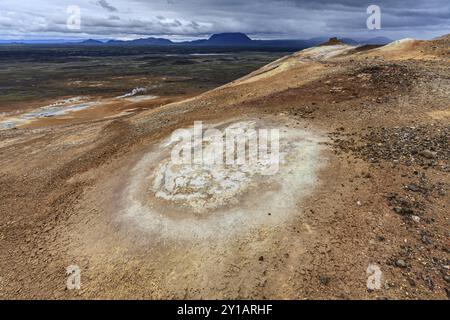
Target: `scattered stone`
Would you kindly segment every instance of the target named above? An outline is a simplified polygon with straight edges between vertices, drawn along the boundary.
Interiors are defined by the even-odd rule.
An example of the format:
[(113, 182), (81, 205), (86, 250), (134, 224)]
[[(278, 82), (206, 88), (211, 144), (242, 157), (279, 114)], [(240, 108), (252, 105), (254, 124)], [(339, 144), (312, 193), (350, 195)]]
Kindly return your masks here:
[(450, 164), (450, 131), (450, 126), (443, 125), (428, 126), (425, 125), (421, 126), (386, 128), (384, 127), (371, 129), (368, 134), (361, 136), (361, 144), (354, 138), (348, 139), (334, 138), (334, 143), (337, 148), (343, 152), (350, 152), (371, 163), (380, 163), (384, 161), (412, 166), (417, 165), (427, 168), (432, 167), (444, 171)]
[(415, 287), (416, 285), (416, 283), (413, 279), (409, 278), (407, 280), (411, 287)]
[(417, 215), (412, 215), (411, 217), (414, 222), (419, 223), (420, 221), (420, 217), (416, 216)]
[(405, 188), (410, 191), (415, 192), (419, 192), (423, 190), (418, 186), (414, 184), (408, 184), (410, 185), (406, 185)]
[(406, 207), (394, 207), (394, 211), (399, 214), (402, 215), (412, 215), (414, 213), (410, 208)]
[(402, 259), (398, 259), (397, 261), (396, 259), (395, 265), (400, 268), (405, 268), (407, 267), (407, 263)]
[(435, 287), (433, 282), (431, 278), (430, 277), (426, 277), (424, 280), (427, 285), (429, 289), (429, 290), (434, 291), (434, 289)]
[(262, 256), (260, 256), (259, 259), (259, 261), (262, 261), (260, 262), (264, 261), (264, 257)]
[(427, 237), (429, 236), (423, 235), (422, 234), (421, 239), (422, 243), (429, 245), (433, 244), (432, 243), (432, 241)]
[(444, 275), (443, 278), (447, 283), (450, 283), (450, 275)]
[(435, 159), (437, 157), (437, 153), (435, 152), (433, 152), (429, 150), (424, 150), (419, 153), (419, 154), (424, 157), (428, 159)]
[(386, 197), (388, 201), (393, 208), (394, 211), (398, 214), (404, 216), (417, 215), (416, 213), (415, 215), (415, 210), (421, 210), (423, 205), (420, 203), (416, 201), (407, 198), (403, 198), (398, 195), (394, 193), (390, 193), (386, 195)]
[(329, 284), (331, 279), (329, 277), (325, 276), (320, 276), (319, 279), (321, 284), (326, 285), (328, 285)]

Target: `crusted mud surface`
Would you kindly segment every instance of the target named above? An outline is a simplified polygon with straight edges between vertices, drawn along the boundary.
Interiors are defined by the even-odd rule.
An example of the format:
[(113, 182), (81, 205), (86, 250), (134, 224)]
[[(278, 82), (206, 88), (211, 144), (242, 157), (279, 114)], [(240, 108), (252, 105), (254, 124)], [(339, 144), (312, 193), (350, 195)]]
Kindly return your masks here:
[[(196, 97), (143, 111), (79, 123), (64, 121), (50, 127), (38, 122), (30, 128), (0, 130), (0, 297), (9, 299), (26, 298), (72, 299), (106, 298), (267, 299), (447, 299), (450, 294), (449, 246), (450, 170), (449, 150), (450, 116), (450, 40), (447, 36), (431, 41), (400, 41), (384, 47), (360, 50), (346, 45), (335, 45), (310, 49), (279, 60), (241, 79)], [(167, 140), (176, 129), (193, 127), (195, 120), (210, 126), (232, 125), (279, 129), (282, 134), (280, 149), (287, 155), (276, 175), (266, 177), (250, 168), (224, 168), (222, 172), (203, 168), (166, 170), (170, 163)], [(81, 290), (66, 290), (66, 268), (77, 264), (81, 270)], [(382, 272), (382, 287), (373, 291), (367, 290), (368, 266), (376, 264)], [(169, 185), (158, 183), (160, 174), (168, 175)]]

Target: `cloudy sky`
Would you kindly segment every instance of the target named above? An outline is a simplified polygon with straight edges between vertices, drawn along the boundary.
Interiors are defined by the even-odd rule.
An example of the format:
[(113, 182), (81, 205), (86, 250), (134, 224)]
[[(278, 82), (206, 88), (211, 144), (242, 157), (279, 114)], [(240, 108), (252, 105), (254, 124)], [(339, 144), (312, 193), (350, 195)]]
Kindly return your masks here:
[[(29, 39), (132, 39), (153, 36), (166, 37), (176, 41), (206, 37), (213, 33), (228, 32), (244, 32), (255, 39), (269, 39), (280, 38), (301, 39), (319, 36), (346, 36), (358, 38), (385, 36), (395, 39), (407, 37), (426, 39), (450, 32), (450, 0), (444, 0), (303, 0), (20, 0), (0, 0), (0, 39), (6, 40)], [(371, 4), (379, 5), (381, 9), (381, 30), (367, 30), (366, 21), (369, 16), (366, 11)], [(79, 6), (81, 14), (80, 30), (67, 27), (67, 21), (73, 21), (73, 12), (67, 9), (72, 6)]]

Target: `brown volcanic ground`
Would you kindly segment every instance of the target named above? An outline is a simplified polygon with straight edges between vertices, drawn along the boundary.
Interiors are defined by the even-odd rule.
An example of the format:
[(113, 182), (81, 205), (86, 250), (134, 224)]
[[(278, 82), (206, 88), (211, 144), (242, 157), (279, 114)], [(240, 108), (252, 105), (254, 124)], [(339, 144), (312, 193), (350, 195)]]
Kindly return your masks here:
[[(58, 121), (57, 126), (35, 123), (32, 127), (0, 131), (0, 298), (82, 299), (97, 298), (179, 298), (372, 299), (445, 299), (449, 297), (450, 115), (450, 38), (445, 36), (432, 41), (403, 41), (379, 48), (355, 48), (344, 45), (331, 45), (308, 49), (277, 61), (237, 81), (191, 99), (103, 120), (87, 116), (83, 123)], [(169, 155), (164, 143), (175, 129), (191, 127), (195, 120), (219, 127), (229, 123), (281, 128), (291, 156), (276, 176), (267, 179), (250, 175), (230, 182), (238, 184), (238, 191), (229, 197), (220, 193), (209, 196), (216, 202), (204, 203), (188, 198), (177, 201), (156, 199), (152, 176)], [(74, 264), (81, 268), (82, 289), (78, 291), (66, 290), (66, 267)], [(383, 274), (380, 290), (368, 291), (366, 270), (370, 264), (377, 264)], [(199, 193), (209, 194), (217, 180), (212, 179), (199, 189)]]

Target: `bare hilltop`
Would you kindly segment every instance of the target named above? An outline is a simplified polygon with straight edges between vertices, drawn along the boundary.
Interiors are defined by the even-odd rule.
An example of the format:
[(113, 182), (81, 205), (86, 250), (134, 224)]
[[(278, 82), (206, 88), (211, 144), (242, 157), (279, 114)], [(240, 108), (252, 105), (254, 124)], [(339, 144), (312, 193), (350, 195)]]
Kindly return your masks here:
[[(333, 39), (327, 44), (303, 50), (275, 61), (252, 73), (216, 89), (178, 101), (168, 101), (146, 110), (132, 106), (154, 103), (156, 97), (127, 101), (127, 109), (114, 114), (107, 108), (82, 108), (71, 116), (59, 114), (57, 121), (45, 118), (0, 132), (0, 298), (65, 299), (69, 298), (232, 299), (439, 299), (449, 298), (450, 121), (450, 35), (428, 41), (405, 39), (382, 46), (352, 46)], [(225, 168), (214, 172), (201, 168), (185, 171), (171, 166), (169, 140), (174, 130), (191, 127), (200, 120), (206, 127), (277, 128), (281, 130), (281, 150), (286, 156), (277, 174), (268, 177), (260, 176), (249, 168)], [(81, 290), (66, 290), (66, 267), (75, 264), (81, 269)], [(381, 272), (380, 287), (368, 291), (368, 273), (375, 269)], [(162, 177), (173, 184), (161, 184)]]

